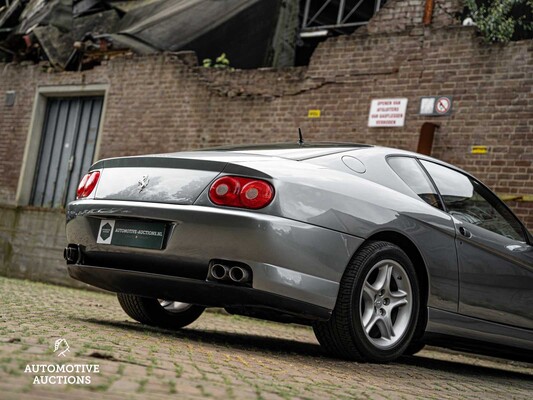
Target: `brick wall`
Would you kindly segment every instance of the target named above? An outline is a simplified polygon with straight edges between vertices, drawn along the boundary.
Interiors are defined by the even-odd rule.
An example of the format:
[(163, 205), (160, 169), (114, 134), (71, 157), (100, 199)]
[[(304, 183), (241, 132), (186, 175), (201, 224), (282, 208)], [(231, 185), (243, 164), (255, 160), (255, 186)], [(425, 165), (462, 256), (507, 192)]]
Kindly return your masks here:
[[(307, 140), (338, 140), (371, 143), (416, 150), (420, 128), (425, 121), (439, 124), (432, 155), (471, 171), (502, 194), (533, 195), (533, 98), (532, 93), (533, 41), (487, 46), (478, 38), (475, 29), (453, 25), (455, 13), (461, 10), (458, 1), (436, 1), (433, 26), (424, 29), (420, 24), (424, 1), (407, 0), (388, 3), (368, 26), (352, 35), (330, 39), (318, 46), (309, 66), (282, 70), (249, 70), (223, 71), (196, 67), (188, 54), (114, 59), (90, 71), (49, 73), (40, 65), (0, 65), (0, 95), (11, 89), (18, 94), (13, 108), (0, 103), (0, 203), (13, 205), (37, 86), (49, 85), (74, 85), (108, 83), (109, 89), (99, 157), (163, 152), (232, 143), (292, 141), (297, 137), (297, 127), (301, 127)], [(367, 128), (367, 119), (371, 99), (380, 97), (407, 97), (409, 101), (405, 128)], [(418, 116), (419, 96), (450, 95), (454, 98), (453, 115), (435, 118)], [(521, 217), (533, 228), (533, 206), (531, 202), (515, 202), (511, 204)], [(492, 151), (484, 155), (472, 155), (469, 150), (471, 145), (489, 145)], [(308, 119), (308, 109), (321, 109), (321, 118)]]
[[(422, 24), (425, 5), (425, 0), (397, 0), (395, 1), (389, 1), (371, 21), (367, 26), (368, 32), (373, 33), (381, 33), (402, 32)], [(457, 17), (463, 10), (463, 0), (434, 0), (434, 8), (432, 16), (432, 28), (438, 28), (452, 25), (457, 22)]]

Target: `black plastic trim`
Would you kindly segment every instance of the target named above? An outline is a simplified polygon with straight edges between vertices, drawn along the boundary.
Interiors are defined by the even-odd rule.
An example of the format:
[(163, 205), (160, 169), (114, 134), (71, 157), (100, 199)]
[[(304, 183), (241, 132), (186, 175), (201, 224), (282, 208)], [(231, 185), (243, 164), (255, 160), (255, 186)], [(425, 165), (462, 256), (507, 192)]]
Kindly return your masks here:
[(105, 168), (115, 168), (134, 167), (144, 168), (149, 167), (194, 169), (218, 172), (222, 171), (225, 167), (227, 162), (216, 161), (169, 157), (147, 156), (135, 156), (133, 157), (126, 157), (105, 159), (97, 162), (89, 169), (91, 170)]
[(69, 265), (68, 269), (69, 275), (73, 278), (89, 284), (112, 292), (134, 294), (134, 295), (178, 301), (212, 307), (226, 307), (239, 306), (261, 308), (277, 311), (309, 320), (328, 320), (331, 315), (331, 310), (305, 302), (251, 288), (220, 284), (208, 281), (164, 275), (143, 272), (91, 266)]

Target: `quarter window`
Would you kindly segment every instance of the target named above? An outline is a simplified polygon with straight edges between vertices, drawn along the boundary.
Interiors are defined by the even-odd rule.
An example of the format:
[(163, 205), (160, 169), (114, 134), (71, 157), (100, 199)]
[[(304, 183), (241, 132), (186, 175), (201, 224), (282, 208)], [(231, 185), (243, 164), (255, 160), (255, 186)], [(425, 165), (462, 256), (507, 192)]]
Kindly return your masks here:
[(388, 162), (391, 167), (402, 180), (423, 200), (427, 203), (442, 210), (443, 208), (438, 195), (433, 185), (424, 171), (416, 159), (409, 157), (389, 157)]
[(449, 168), (427, 161), (421, 161), (433, 179), (440, 193), (448, 212), (458, 220), (478, 226), (485, 229), (518, 241), (525, 241), (522, 227), (515, 217), (495, 195), (477, 181)]

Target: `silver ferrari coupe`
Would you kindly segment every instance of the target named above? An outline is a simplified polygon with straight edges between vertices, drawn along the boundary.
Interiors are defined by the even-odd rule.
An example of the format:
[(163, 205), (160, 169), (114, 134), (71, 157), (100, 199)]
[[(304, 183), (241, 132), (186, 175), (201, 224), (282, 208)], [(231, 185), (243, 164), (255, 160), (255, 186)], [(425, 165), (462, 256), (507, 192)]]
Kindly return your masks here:
[(453, 166), (422, 155), (401, 150), (365, 145), (329, 143), (299, 143), (211, 149), (200, 151), (106, 159), (95, 163), (80, 183), (76, 200), (68, 204), (66, 229), (68, 244), (64, 252), (70, 277), (116, 293), (123, 310), (140, 323), (173, 329), (183, 327), (195, 321), (207, 307), (223, 307), (230, 313), (278, 321), (312, 325), (318, 341), (328, 354), (346, 359), (384, 363), (405, 354), (413, 354), (434, 337), (457, 338), (513, 349), (533, 351), (533, 236), (503, 202), (476, 178)]

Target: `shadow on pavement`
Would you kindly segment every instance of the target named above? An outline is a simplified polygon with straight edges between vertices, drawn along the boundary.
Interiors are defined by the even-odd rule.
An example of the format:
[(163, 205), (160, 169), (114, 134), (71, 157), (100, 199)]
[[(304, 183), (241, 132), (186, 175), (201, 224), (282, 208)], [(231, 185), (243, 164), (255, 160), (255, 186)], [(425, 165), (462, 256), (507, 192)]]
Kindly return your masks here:
[(416, 356), (407, 356), (399, 358), (399, 363), (420, 368), (436, 371), (450, 372), (461, 375), (482, 378), (514, 379), (527, 380), (532, 381), (533, 369), (531, 374), (521, 372), (504, 370), (487, 366), (473, 365), (455, 361), (441, 360), (425, 357), (421, 354)]
[(75, 317), (79, 321), (140, 332), (152, 332), (177, 338), (183, 338), (194, 341), (229, 346), (236, 348), (251, 350), (268, 351), (274, 353), (290, 353), (305, 356), (317, 357), (323, 354), (318, 344), (302, 342), (294, 340), (249, 334), (189, 328), (184, 328), (176, 331), (144, 325), (139, 323), (102, 320), (91, 318), (86, 319)]
[[(86, 318), (72, 317), (84, 323), (89, 323), (144, 333), (151, 332), (171, 337), (186, 339), (200, 343), (207, 343), (224, 346), (228, 346), (238, 349), (283, 355), (295, 355), (313, 359), (320, 358), (320, 363), (328, 363), (328, 367), (345, 371), (350, 366), (357, 368), (364, 365), (366, 369), (374, 367), (382, 369), (383, 365), (364, 364), (331, 358), (323, 354), (318, 344), (302, 342), (294, 340), (249, 334), (185, 328), (175, 331), (125, 321), (123, 322)], [(436, 371), (443, 371), (476, 378), (489, 378), (524, 380), (532, 381), (533, 369), (531, 374), (515, 371), (511, 371), (485, 366), (467, 364), (455, 361), (437, 360), (419, 355), (402, 357), (396, 362), (390, 364), (385, 368), (394, 367), (413, 367)]]

